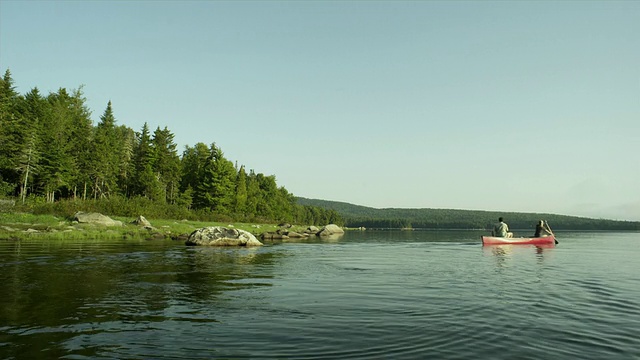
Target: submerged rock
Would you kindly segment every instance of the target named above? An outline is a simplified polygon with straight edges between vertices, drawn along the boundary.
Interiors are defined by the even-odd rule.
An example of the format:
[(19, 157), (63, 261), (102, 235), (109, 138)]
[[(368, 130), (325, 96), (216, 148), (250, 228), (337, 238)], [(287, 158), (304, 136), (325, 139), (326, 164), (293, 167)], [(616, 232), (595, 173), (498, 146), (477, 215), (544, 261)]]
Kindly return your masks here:
[(195, 230), (189, 236), (185, 244), (190, 245), (227, 246), (259, 246), (263, 245), (254, 235), (249, 232), (243, 230), (226, 228), (217, 226), (218, 227), (207, 227)]

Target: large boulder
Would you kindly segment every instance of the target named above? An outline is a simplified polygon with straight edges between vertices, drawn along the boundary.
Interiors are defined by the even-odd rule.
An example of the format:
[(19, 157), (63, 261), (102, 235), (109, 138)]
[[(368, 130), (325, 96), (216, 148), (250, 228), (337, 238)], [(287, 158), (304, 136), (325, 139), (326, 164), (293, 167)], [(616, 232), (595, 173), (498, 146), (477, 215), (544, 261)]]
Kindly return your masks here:
[(226, 228), (217, 226), (219, 227), (207, 227), (195, 230), (189, 236), (185, 244), (188, 245), (198, 245), (221, 246), (259, 246), (263, 245), (254, 235), (249, 232), (243, 230)]
[(109, 217), (99, 213), (95, 213), (77, 212), (74, 216), (74, 220), (80, 223), (84, 223), (101, 225), (106, 226), (123, 226), (123, 222), (114, 220)]
[(316, 234), (319, 236), (329, 236), (333, 235), (344, 234), (344, 230), (337, 225), (333, 224), (329, 224), (325, 226)]

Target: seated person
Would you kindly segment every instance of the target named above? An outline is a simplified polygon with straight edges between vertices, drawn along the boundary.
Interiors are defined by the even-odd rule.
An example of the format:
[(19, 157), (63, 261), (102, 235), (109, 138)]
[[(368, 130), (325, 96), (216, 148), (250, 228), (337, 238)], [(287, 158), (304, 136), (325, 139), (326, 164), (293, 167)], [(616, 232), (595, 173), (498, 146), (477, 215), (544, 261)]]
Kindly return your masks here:
[(541, 220), (536, 224), (536, 228), (535, 232), (534, 237), (545, 237), (551, 234), (549, 232), (546, 228), (543, 220)]
[(509, 228), (507, 224), (505, 223), (504, 222), (502, 217), (499, 217), (499, 221), (495, 226), (492, 232), (492, 236), (508, 238), (512, 238), (514, 233), (510, 232), (509, 233)]

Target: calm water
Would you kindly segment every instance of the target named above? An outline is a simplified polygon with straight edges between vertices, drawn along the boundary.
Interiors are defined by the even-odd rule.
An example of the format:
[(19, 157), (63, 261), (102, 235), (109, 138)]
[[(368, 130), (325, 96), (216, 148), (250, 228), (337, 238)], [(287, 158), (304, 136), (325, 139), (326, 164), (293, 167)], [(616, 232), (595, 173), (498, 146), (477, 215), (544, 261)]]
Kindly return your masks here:
[(560, 245), (554, 248), (518, 247), (481, 247), (478, 232), (374, 231), (350, 232), (340, 239), (277, 243), (254, 249), (189, 247), (173, 242), (0, 242), (0, 359), (214, 359), (336, 359), (373, 358), (406, 359), (640, 359), (640, 233), (559, 233)]

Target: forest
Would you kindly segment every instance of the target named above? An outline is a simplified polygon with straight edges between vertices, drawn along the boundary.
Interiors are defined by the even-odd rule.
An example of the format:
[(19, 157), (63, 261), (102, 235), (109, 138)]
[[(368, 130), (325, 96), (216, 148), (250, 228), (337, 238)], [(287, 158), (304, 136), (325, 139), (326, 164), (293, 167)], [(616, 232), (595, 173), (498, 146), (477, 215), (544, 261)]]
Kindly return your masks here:
[(25, 94), (17, 93), (9, 68), (0, 80), (0, 196), (3, 206), (10, 204), (13, 210), (70, 216), (77, 211), (96, 211), (111, 215), (200, 220), (205, 221), (236, 221), (260, 223), (286, 222), (311, 225), (344, 224), (336, 211), (297, 203), (295, 196), (277, 184), (275, 175), (266, 175), (233, 163), (214, 142), (210, 144), (198, 143), (179, 153), (171, 130), (166, 127), (151, 130), (146, 122), (139, 131), (117, 123), (113, 104), (109, 101), (95, 126), (81, 87), (73, 90), (62, 89), (43, 95), (36, 86)]
[(498, 218), (503, 216), (511, 229), (525, 230), (533, 232), (536, 222), (540, 220), (546, 220), (554, 230), (583, 230), (636, 231), (640, 230), (640, 222), (599, 219), (544, 213), (527, 213), (448, 209), (436, 209), (422, 208), (418, 209), (396, 208), (378, 209), (341, 202), (303, 198), (299, 197), (297, 203), (309, 206), (316, 206), (337, 211), (344, 221), (345, 226), (353, 228), (363, 227), (367, 228), (392, 229), (492, 229)]

